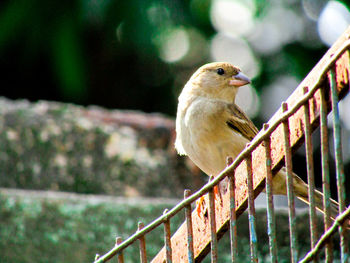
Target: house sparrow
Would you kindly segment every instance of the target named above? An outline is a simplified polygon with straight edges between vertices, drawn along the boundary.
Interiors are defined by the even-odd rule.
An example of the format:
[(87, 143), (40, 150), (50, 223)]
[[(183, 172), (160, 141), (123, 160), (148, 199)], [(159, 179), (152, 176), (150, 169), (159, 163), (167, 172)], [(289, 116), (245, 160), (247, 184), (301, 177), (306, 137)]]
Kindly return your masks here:
[[(235, 159), (245, 147), (254, 137), (259, 132), (253, 123), (239, 107), (235, 103), (235, 98), (239, 87), (243, 86), (250, 83), (249, 78), (242, 73), (240, 69), (228, 63), (221, 62), (207, 64), (199, 68), (185, 85), (179, 97), (176, 121), (176, 135), (175, 148), (180, 155), (186, 155), (204, 172), (208, 175), (217, 176), (226, 166), (226, 158), (230, 156)], [(273, 194), (282, 195), (287, 195), (286, 184), (287, 177), (285, 168), (283, 168), (273, 177), (272, 190)], [(308, 203), (308, 186), (301, 178), (294, 174), (293, 177), (293, 183), (295, 195), (304, 202)], [(323, 209), (323, 194), (315, 189), (315, 205), (321, 212)], [(333, 219), (338, 212), (338, 205), (336, 201), (331, 200), (331, 211)]]

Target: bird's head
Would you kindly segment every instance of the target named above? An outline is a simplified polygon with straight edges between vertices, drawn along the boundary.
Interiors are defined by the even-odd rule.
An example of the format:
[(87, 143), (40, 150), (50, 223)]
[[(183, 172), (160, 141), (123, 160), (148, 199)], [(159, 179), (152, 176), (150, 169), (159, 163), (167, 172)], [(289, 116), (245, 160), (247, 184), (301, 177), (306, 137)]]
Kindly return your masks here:
[(191, 92), (198, 96), (202, 96), (224, 100), (234, 102), (235, 98), (237, 92), (239, 87), (250, 83), (250, 79), (242, 73), (240, 69), (227, 62), (215, 62), (213, 63), (205, 64), (196, 71), (192, 76), (186, 86), (190, 85)]

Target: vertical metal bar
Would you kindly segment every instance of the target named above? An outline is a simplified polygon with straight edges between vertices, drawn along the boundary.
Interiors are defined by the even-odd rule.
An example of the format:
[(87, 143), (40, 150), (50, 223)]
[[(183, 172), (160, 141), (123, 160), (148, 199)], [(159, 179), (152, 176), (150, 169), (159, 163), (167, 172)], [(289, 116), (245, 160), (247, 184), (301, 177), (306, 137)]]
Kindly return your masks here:
[[(216, 263), (217, 261), (217, 237), (216, 228), (215, 209), (214, 190), (214, 188), (211, 188), (209, 191), (208, 195), (209, 199), (209, 217), (211, 236), (211, 261), (212, 263)], [(213, 178), (213, 177), (212, 175), (210, 178), (210, 182)]]
[[(191, 206), (190, 204), (185, 207), (185, 212), (187, 231), (187, 242), (188, 258), (188, 262), (190, 263), (194, 263), (194, 257), (193, 238), (193, 230), (192, 221)], [(191, 195), (191, 191), (188, 189), (187, 188), (184, 192), (184, 197), (185, 199)]]
[(250, 241), (251, 262), (257, 263), (258, 262), (257, 251), (257, 237), (256, 233), (255, 214), (254, 197), (253, 184), (252, 163), (251, 154), (244, 160), (246, 160), (247, 171), (247, 175), (248, 197), (248, 216), (249, 220), (250, 240)]
[[(141, 263), (147, 263), (146, 247), (145, 236), (143, 236), (139, 238), (140, 246), (140, 259)], [(138, 231), (141, 231), (143, 227), (144, 229), (144, 224), (141, 222), (139, 222), (138, 225)]]
[[(122, 252), (119, 252), (117, 255), (117, 257), (118, 263), (124, 263), (124, 257)], [(116, 246), (117, 246), (122, 243), (122, 239), (121, 237), (117, 237), (116, 240)]]
[[(230, 206), (230, 231), (231, 251), (231, 259), (232, 263), (236, 262), (238, 252), (237, 247), (237, 230), (236, 219), (235, 188), (235, 176), (234, 171), (229, 177), (229, 186)], [(231, 165), (233, 162), (233, 158), (228, 156), (227, 161), (227, 166)]]
[[(271, 141), (269, 136), (264, 141), (265, 150), (266, 166), (266, 183), (267, 205), (267, 210), (268, 228), (269, 244), (270, 250), (271, 262), (276, 263), (278, 262), (277, 257), (277, 247), (276, 232), (275, 217), (273, 200), (272, 185), (273, 181), (272, 180), (272, 172), (271, 168), (272, 164), (271, 157)], [(265, 131), (270, 127), (266, 122), (263, 127)]]
[[(166, 263), (172, 263), (172, 256), (171, 239), (170, 221), (168, 218), (164, 221), (164, 238), (166, 254)], [(165, 209), (163, 213), (164, 214), (166, 214), (168, 211), (168, 209)]]
[[(297, 253), (296, 225), (295, 207), (294, 198), (293, 182), (292, 161), (292, 156), (290, 144), (289, 119), (283, 120), (284, 138), (285, 162), (286, 167), (287, 171), (287, 194), (288, 200), (289, 222), (290, 237), (291, 259), (291, 263), (296, 263), (298, 258)], [(288, 104), (284, 101), (282, 104), (282, 111), (287, 113), (288, 108)]]
[[(314, 167), (313, 154), (312, 139), (310, 121), (309, 100), (303, 105), (304, 111), (304, 118), (305, 124), (304, 128), (305, 138), (305, 148), (306, 152), (307, 170), (308, 185), (309, 207), (310, 229), (311, 250), (313, 249), (317, 241), (317, 225), (316, 216), (315, 201), (314, 190), (315, 186), (314, 179)], [(308, 93), (308, 87), (304, 87), (304, 95)], [(313, 259), (316, 263), (317, 258)]]
[[(325, 232), (331, 227), (331, 220), (330, 213), (331, 215), (330, 188), (329, 163), (329, 152), (328, 135), (327, 112), (327, 105), (325, 93), (325, 89), (321, 88), (320, 91), (321, 96), (320, 115), (320, 126), (321, 148), (321, 155), (322, 171), (323, 191), (324, 221)], [(328, 243), (327, 241), (325, 252), (325, 262), (329, 263), (333, 262), (332, 243), (332, 238), (331, 236)]]
[[(341, 134), (339, 114), (338, 105), (338, 97), (336, 87), (337, 86), (335, 77), (335, 73), (332, 68), (329, 73), (331, 92), (332, 103), (333, 123), (334, 145), (336, 164), (337, 186), (338, 190), (339, 214), (345, 210), (345, 201), (346, 197), (345, 184), (345, 178), (343, 161), (342, 157)], [(346, 233), (346, 229), (344, 226), (340, 226), (339, 229), (340, 233), (341, 245), (341, 262), (346, 263), (349, 259), (347, 242)]]

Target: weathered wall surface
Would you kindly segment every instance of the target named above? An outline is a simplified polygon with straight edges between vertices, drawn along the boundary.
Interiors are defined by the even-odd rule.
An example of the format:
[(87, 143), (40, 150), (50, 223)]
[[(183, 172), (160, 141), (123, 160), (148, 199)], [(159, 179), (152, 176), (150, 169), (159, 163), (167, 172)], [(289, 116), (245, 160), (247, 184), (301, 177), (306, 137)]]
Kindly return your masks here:
[(0, 187), (31, 189), (67, 191), (81, 193), (87, 193), (108, 194), (122, 196), (141, 196), (182, 197), (184, 188), (196, 189), (202, 182), (199, 176), (194, 176), (184, 158), (177, 157), (173, 147), (174, 131), (174, 120), (158, 114), (148, 114), (132, 111), (107, 110), (93, 106), (88, 108), (62, 103), (42, 101), (35, 103), (31, 103), (25, 100), (13, 101), (0, 97)]

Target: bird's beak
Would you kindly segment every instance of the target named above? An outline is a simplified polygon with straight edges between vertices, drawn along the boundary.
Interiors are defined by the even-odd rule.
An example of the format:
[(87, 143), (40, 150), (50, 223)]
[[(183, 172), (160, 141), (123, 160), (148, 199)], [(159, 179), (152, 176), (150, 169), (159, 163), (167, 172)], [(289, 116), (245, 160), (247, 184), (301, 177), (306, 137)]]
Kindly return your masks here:
[(233, 76), (231, 80), (229, 81), (229, 85), (230, 85), (238, 87), (248, 84), (251, 82), (249, 78), (241, 72), (240, 71), (237, 75)]

